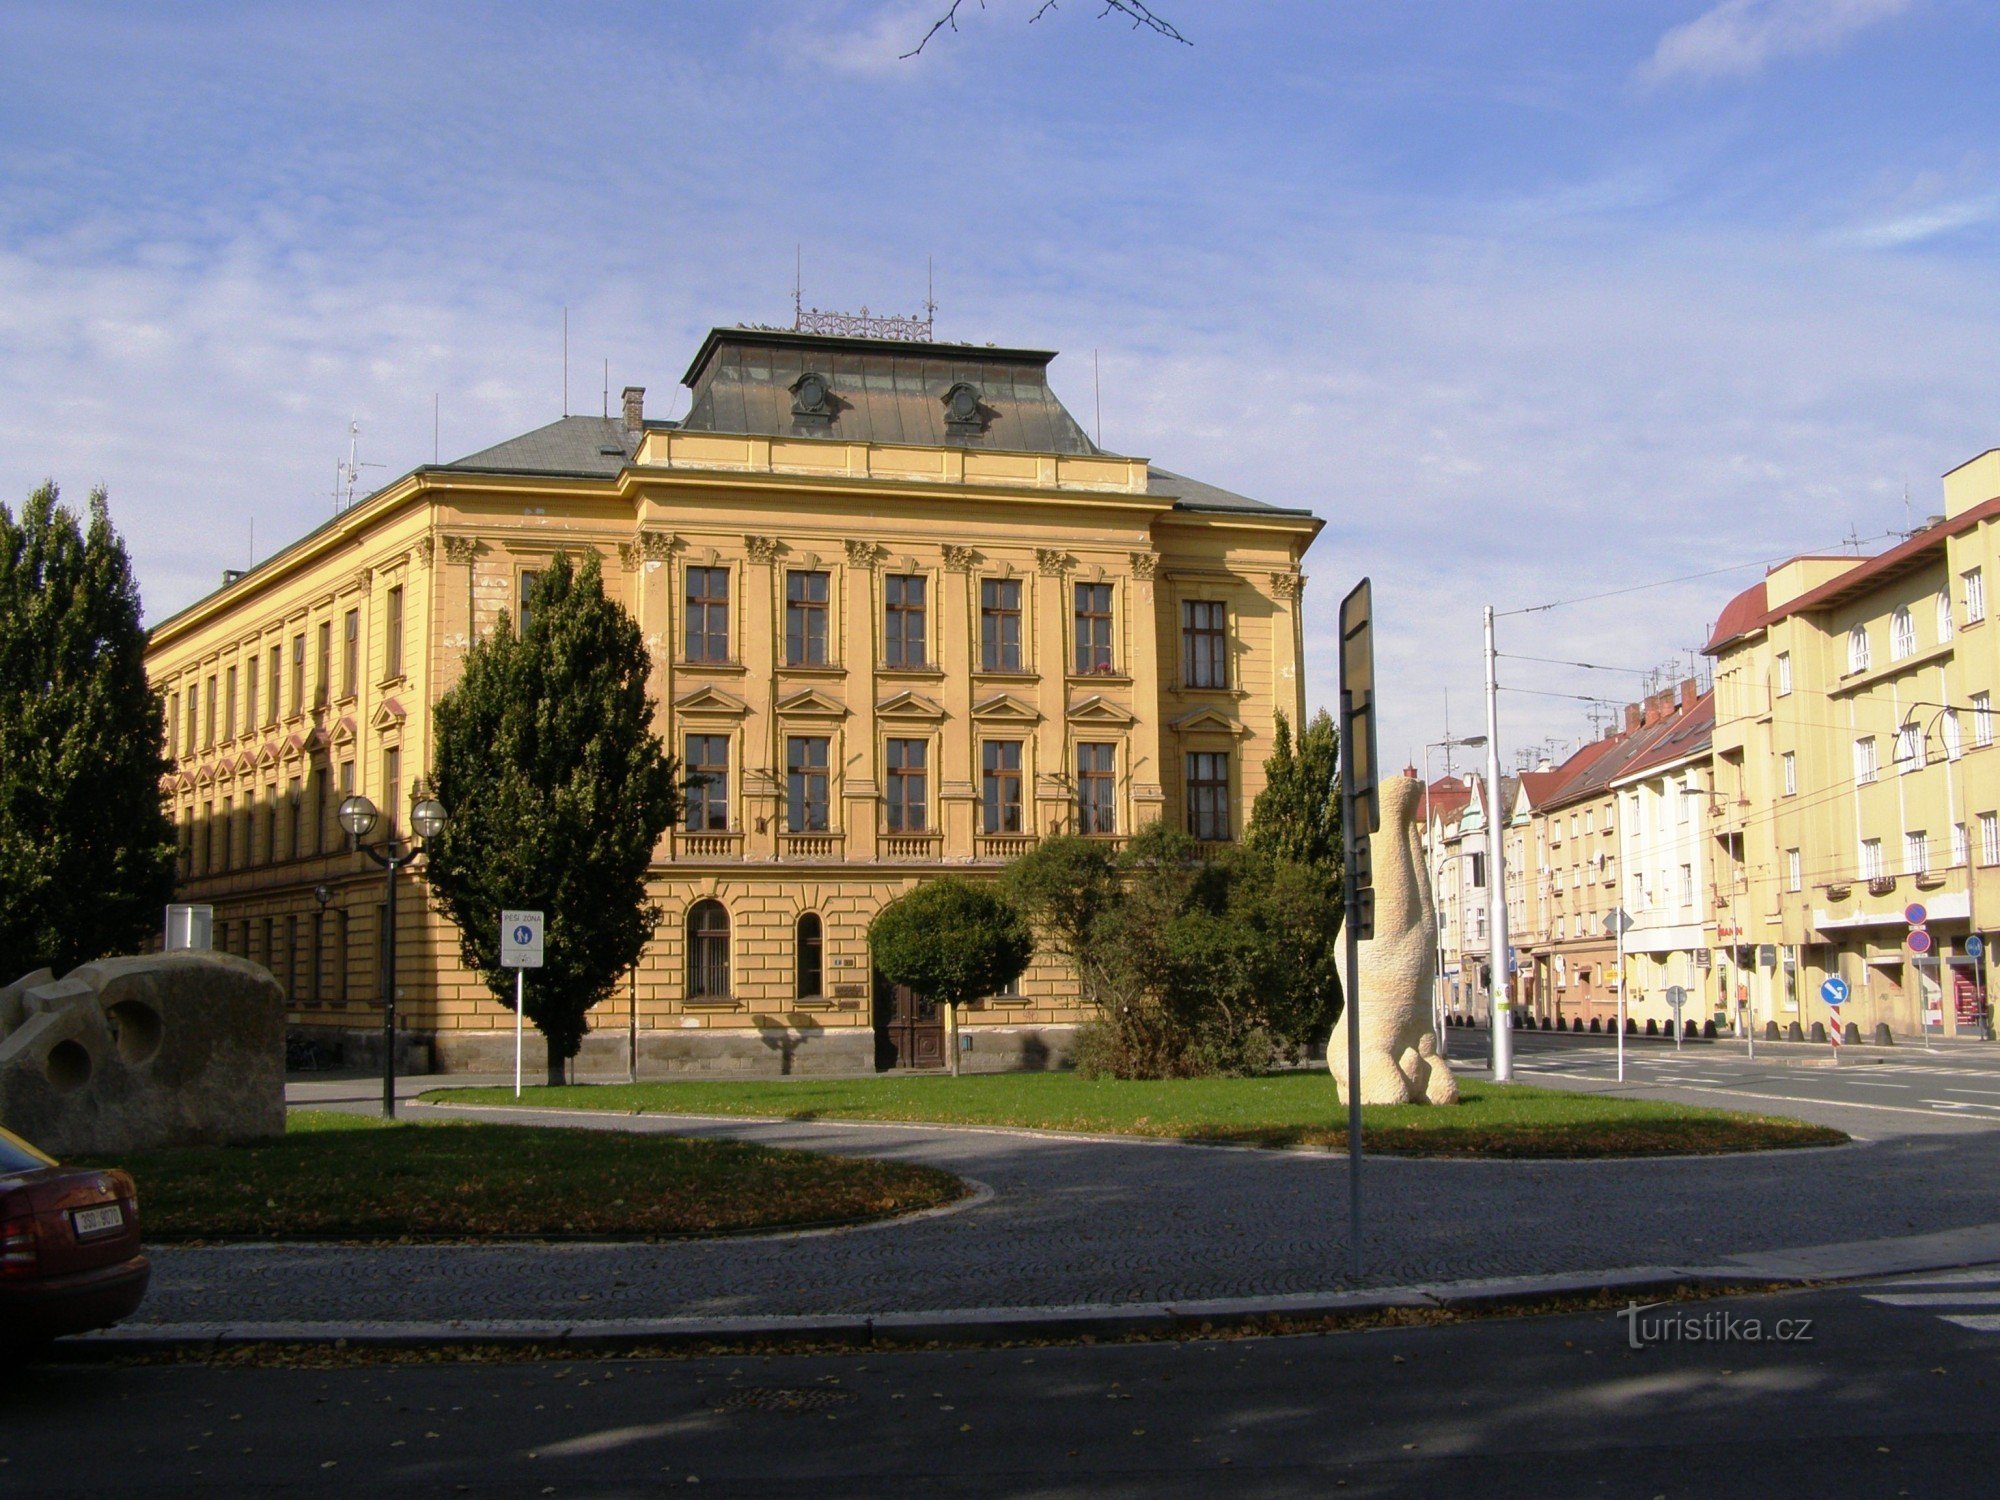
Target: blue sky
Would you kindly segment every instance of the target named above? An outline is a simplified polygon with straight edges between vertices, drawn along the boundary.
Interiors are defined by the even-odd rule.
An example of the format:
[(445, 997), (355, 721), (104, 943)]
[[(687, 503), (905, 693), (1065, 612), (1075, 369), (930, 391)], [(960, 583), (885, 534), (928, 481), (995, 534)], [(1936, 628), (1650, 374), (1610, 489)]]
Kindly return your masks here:
[[(1455, 732), (1476, 729), (1480, 605), (1521, 607), (1883, 534), (1937, 507), (1937, 474), (1999, 441), (2000, 9), (1970, 0), (1358, 0), (1329, 4), (1157, 0), (1194, 46), (1137, 34), (1076, 0), (1029, 25), (1038, 0), (990, 0), (911, 62), (899, 60), (946, 0), (670, 3), (580, 6), (0, 5), (0, 496), (54, 475), (74, 498), (106, 482), (155, 618), (200, 596), (224, 568), (267, 553), (322, 520), (350, 416), (384, 479), (430, 458), (434, 391), (447, 459), (559, 414), (561, 307), (570, 306), (573, 409), (596, 410), (601, 382), (646, 384), (657, 415), (707, 326), (788, 318), (795, 248), (803, 244), (807, 300), (831, 308), (916, 309), (933, 256), (942, 336), (1058, 348), (1057, 389), (1089, 421), (1091, 350), (1101, 350), (1105, 443), (1329, 520), (1309, 561), (1310, 697), (1331, 698), (1333, 609), (1354, 578), (1375, 577), (1385, 679), (1383, 758), (1420, 757), (1451, 696)], [(1685, 656), (1749, 570), (1502, 621), (1502, 649), (1645, 670)], [(1588, 704), (1512, 691), (1501, 702), (1507, 750), (1583, 733)], [(1539, 693), (1629, 694), (1642, 679), (1510, 661), (1506, 680)]]

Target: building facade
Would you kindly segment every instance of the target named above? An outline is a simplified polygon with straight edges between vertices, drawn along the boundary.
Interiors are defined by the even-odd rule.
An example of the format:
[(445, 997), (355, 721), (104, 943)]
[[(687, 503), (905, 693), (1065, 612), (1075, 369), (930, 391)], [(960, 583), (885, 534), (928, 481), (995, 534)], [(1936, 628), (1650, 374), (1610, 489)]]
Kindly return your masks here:
[(1826, 1025), (1821, 985), (1837, 975), (1850, 994), (1841, 1019), (1865, 1036), (1881, 1025), (1902, 1035), (1990, 1036), (1987, 943), (2000, 910), (2000, 784), (1992, 707), (2000, 670), (1984, 592), (2000, 557), (2000, 452), (1988, 452), (1944, 476), (1945, 513), (1875, 558), (1801, 557), (1773, 571), (1725, 608), (1707, 648), (1716, 666), (1715, 918), (1733, 1001), (1758, 1028)]
[[(1300, 562), (1322, 523), (1096, 447), (1048, 388), (1048, 352), (744, 329), (715, 330), (688, 369), (689, 416), (649, 420), (635, 388), (616, 419), (569, 417), (464, 459), (414, 470), (153, 630), (148, 671), (167, 704), (175, 768), (165, 792), (182, 837), (182, 898), (213, 905), (218, 945), (266, 964), (288, 988), (298, 1028), (361, 1057), (378, 1030), (382, 876), (339, 835), (332, 814), (346, 792), (365, 791), (398, 826), (431, 761), (430, 707), (452, 686), (470, 643), (525, 606), (536, 574), (557, 551), (601, 557), (607, 588), (639, 622), (651, 651), (658, 733), (693, 774), (686, 817), (659, 845), (650, 886), (664, 916), (626, 993), (599, 1006), (582, 1064), (647, 1070), (844, 1071), (943, 1064), (944, 1030), (934, 1006), (878, 983), (867, 954), (866, 925), (883, 903), (939, 871), (994, 871), (1048, 833), (1074, 831), (1115, 843), (1162, 817), (1213, 843), (1239, 836), (1262, 779), (1277, 711), (1304, 721)], [(404, 895), (396, 943), (399, 1015), (441, 1067), (489, 1067), (511, 1052), (506, 1011), (458, 961), (456, 934), (427, 901)], [(1039, 959), (1016, 988), (976, 1006), (958, 1043), (969, 1068), (1059, 1064), (1080, 1014), (1073, 978)]]

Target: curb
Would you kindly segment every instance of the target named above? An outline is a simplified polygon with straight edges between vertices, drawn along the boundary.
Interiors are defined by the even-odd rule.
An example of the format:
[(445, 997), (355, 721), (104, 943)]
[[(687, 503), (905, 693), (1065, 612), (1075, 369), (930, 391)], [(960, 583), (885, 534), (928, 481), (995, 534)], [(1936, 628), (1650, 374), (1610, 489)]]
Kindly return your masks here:
[(1111, 1340), (1254, 1330), (1283, 1331), (1297, 1323), (1334, 1322), (1400, 1310), (1467, 1313), (1494, 1312), (1556, 1300), (1586, 1300), (1609, 1295), (1659, 1298), (1679, 1293), (1803, 1283), (1802, 1278), (1771, 1278), (1746, 1269), (1639, 1267), (1590, 1273), (1451, 1282), (1373, 1290), (1264, 1297), (1043, 1308), (1003, 1307), (904, 1313), (577, 1321), (475, 1320), (390, 1322), (204, 1323), (113, 1328), (58, 1343), (54, 1358), (87, 1361), (137, 1355), (213, 1353), (255, 1347), (389, 1351), (499, 1349), (589, 1353), (797, 1346), (872, 1348), (941, 1344), (976, 1346), (1017, 1342)]

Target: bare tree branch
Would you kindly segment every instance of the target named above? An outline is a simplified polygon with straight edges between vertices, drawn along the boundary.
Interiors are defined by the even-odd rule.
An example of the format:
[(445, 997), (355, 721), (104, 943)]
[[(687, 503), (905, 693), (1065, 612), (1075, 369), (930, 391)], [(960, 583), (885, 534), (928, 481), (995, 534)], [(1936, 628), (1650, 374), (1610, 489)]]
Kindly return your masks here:
[[(1115, 14), (1128, 19), (1135, 30), (1149, 30), (1166, 39), (1186, 45), (1193, 45), (1171, 22), (1151, 10), (1144, 0), (1103, 0), (1103, 7), (1098, 16), (1100, 20)], [(914, 48), (899, 56), (902, 61), (918, 56), (940, 31), (948, 28), (954, 32), (958, 31), (957, 15), (965, 0), (950, 0), (947, 8), (930, 26)], [(1039, 21), (1046, 14), (1058, 8), (1058, 0), (1041, 0), (1029, 24)], [(976, 0), (981, 10), (985, 9), (985, 0)]]

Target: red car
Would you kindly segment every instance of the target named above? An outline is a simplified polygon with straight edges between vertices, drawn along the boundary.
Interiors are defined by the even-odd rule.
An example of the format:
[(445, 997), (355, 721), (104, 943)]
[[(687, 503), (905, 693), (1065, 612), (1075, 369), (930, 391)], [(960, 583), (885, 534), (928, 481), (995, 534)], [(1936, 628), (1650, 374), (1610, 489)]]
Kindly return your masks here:
[(149, 1282), (150, 1263), (142, 1251), (134, 1180), (124, 1171), (68, 1168), (0, 1126), (0, 1343), (31, 1343), (108, 1326), (129, 1315), (140, 1304)]

